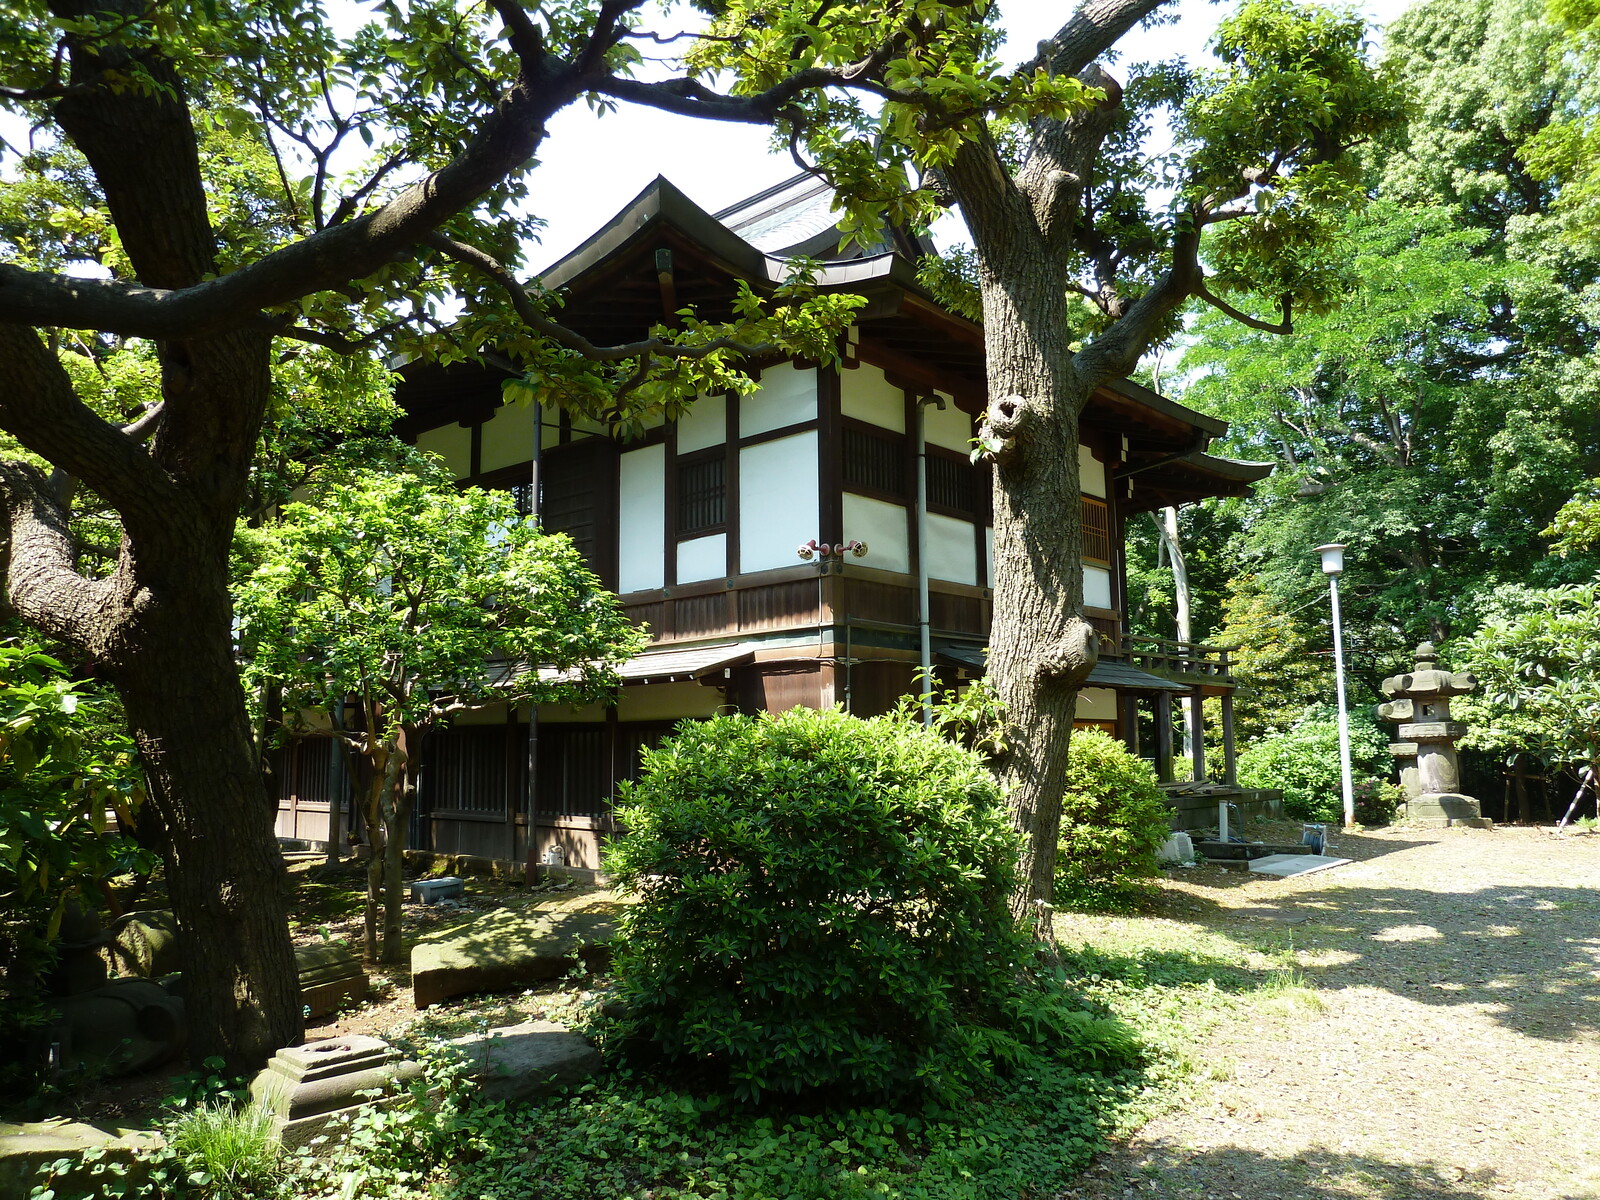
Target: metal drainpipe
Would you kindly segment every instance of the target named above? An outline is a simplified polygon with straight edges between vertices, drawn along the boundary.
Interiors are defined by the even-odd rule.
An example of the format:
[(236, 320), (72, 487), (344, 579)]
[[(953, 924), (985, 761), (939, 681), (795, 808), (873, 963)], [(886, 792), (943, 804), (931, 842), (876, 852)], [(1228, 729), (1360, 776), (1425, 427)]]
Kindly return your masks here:
[[(525, 796), (528, 844), (525, 874), (531, 884), (538, 869), (537, 794), (538, 740), (538, 719), (537, 704), (530, 700), (526, 752), (527, 779)], [(543, 420), (542, 406), (534, 404), (535, 419), (530, 471), (530, 516), (537, 521), (540, 513), (540, 473)], [(515, 822), (513, 818), (510, 831), (512, 848), (511, 861), (515, 859)], [(539, 664), (530, 662), (527, 669), (537, 674)]]
[(925, 413), (927, 405), (934, 404), (942, 410), (946, 404), (941, 396), (920, 398), (916, 406), (916, 427), (915, 431), (917, 459), (916, 522), (918, 557), (918, 623), (919, 627), (922, 710), (924, 724), (931, 727), (933, 721), (932, 702), (933, 693), (930, 608), (927, 502), (927, 448), (925, 432)]

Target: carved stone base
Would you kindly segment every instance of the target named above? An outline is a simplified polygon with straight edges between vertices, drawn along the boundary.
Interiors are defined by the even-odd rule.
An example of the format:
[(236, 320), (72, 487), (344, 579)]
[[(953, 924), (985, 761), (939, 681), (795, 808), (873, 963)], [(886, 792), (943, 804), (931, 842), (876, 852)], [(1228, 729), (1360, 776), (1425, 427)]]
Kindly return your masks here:
[(337, 1132), (332, 1127), (342, 1114), (352, 1115), (369, 1104), (386, 1105), (405, 1093), (407, 1084), (422, 1073), (418, 1063), (399, 1060), (399, 1054), (379, 1038), (353, 1035), (280, 1050), (251, 1083), (251, 1097), (274, 1113), (275, 1133), (289, 1150), (305, 1145), (321, 1134)]
[(1402, 819), (1411, 824), (1432, 828), (1463, 826), (1482, 828), (1492, 826), (1492, 822), (1482, 817), (1478, 800), (1460, 793), (1424, 793), (1407, 801), (1402, 807)]

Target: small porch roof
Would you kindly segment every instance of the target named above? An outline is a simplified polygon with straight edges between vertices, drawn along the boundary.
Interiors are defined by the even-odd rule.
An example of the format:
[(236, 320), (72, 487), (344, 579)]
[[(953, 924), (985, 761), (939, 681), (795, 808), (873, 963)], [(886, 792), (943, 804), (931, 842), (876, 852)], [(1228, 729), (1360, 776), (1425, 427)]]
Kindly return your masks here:
[[(1085, 682), (1086, 686), (1105, 687), (1120, 691), (1149, 692), (1167, 691), (1188, 693), (1191, 688), (1119, 662), (1111, 661), (1099, 661), (1093, 668)], [(935, 640), (932, 646), (937, 656), (980, 671), (986, 670), (986, 650), (974, 644), (940, 640)]]

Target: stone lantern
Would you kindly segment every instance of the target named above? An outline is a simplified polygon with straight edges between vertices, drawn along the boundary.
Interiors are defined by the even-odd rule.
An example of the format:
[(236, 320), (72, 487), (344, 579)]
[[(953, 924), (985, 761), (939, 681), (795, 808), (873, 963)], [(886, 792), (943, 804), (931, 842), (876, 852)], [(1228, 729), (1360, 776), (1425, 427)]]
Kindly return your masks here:
[(1407, 793), (1406, 818), (1424, 825), (1481, 824), (1479, 801), (1460, 792), (1460, 768), (1454, 741), (1466, 732), (1466, 726), (1450, 719), (1450, 697), (1472, 693), (1479, 685), (1470, 672), (1451, 672), (1440, 666), (1434, 644), (1424, 641), (1417, 647), (1414, 671), (1385, 679), (1380, 688), (1389, 701), (1377, 707), (1378, 717), (1398, 725), (1398, 740), (1390, 746), (1400, 772), (1401, 783)]

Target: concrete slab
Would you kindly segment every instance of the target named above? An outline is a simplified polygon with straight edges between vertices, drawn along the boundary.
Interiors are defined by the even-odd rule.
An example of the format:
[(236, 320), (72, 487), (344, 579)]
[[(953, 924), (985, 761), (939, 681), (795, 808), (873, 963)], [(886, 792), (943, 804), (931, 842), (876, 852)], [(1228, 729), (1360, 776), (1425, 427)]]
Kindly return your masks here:
[(410, 885), (410, 896), (413, 903), (432, 904), (445, 899), (458, 899), (464, 896), (464, 881), (461, 877), (447, 876), (435, 878), (415, 880)]
[(1313, 854), (1274, 854), (1249, 862), (1250, 872), (1282, 877), (1289, 877), (1327, 869), (1348, 863), (1353, 860)]

